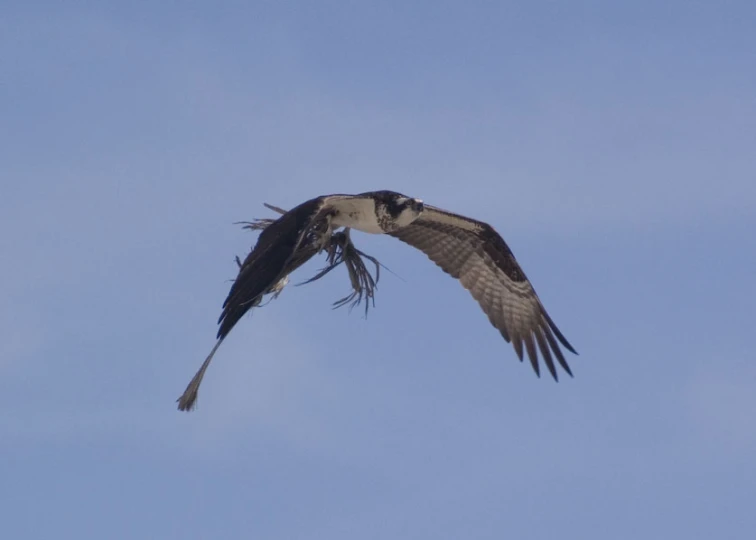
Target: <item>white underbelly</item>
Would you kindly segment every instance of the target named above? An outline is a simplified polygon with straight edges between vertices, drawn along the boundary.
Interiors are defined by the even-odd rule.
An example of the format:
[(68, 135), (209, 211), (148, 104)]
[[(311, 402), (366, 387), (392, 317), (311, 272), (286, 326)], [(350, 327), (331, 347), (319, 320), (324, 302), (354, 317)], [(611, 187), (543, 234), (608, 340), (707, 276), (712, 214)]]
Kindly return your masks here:
[(363, 232), (373, 234), (383, 234), (384, 230), (380, 226), (376, 217), (374, 201), (370, 199), (355, 199), (357, 200), (339, 201), (338, 206), (338, 212), (332, 219), (332, 225), (334, 228), (341, 227), (348, 227)]

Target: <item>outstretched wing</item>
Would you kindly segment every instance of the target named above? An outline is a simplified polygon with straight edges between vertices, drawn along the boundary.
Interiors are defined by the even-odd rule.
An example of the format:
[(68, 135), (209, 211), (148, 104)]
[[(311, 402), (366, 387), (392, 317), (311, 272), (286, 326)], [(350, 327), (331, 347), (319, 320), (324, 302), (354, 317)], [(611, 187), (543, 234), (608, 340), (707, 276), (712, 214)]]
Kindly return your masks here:
[(268, 225), (261, 233), (255, 246), (240, 266), (239, 272), (223, 304), (223, 309), (218, 321), (217, 342), (178, 400), (178, 410), (190, 410), (194, 407), (203, 377), (220, 345), (238, 322), (250, 309), (259, 305), (264, 295), (280, 289), (279, 282), (316, 254), (318, 250), (308, 245), (303, 245), (303, 241), (310, 231), (314, 217), (322, 205), (322, 198), (316, 198), (305, 202)]
[(320, 208), (323, 199), (315, 198), (302, 204), (282, 216), (262, 231), (254, 248), (242, 263), (237, 276), (223, 304), (223, 310), (218, 320), (219, 326), (217, 337), (222, 340), (250, 308), (256, 306), (260, 301), (277, 283), (306, 262), (316, 254), (318, 250), (307, 246), (301, 247), (303, 237), (308, 232), (314, 215)]
[(558, 380), (554, 357), (568, 374), (573, 375), (556, 340), (568, 350), (577, 354), (547, 313), (530, 283), (504, 240), (490, 225), (426, 205), (423, 214), (410, 225), (389, 234), (420, 250), (447, 273), (459, 280), (478, 302), (494, 327), (498, 329), (507, 342), (511, 342), (518, 356), (522, 362), (524, 348), (536, 373), (540, 376), (538, 357), (538, 348), (551, 375)]

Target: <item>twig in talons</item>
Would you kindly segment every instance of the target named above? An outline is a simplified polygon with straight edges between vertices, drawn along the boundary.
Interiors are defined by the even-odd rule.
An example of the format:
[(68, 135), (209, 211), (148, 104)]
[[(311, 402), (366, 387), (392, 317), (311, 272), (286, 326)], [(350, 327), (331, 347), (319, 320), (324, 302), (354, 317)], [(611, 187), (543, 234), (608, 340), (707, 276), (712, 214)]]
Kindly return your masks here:
[(279, 207), (272, 205), (268, 203), (263, 203), (265, 207), (276, 212), (280, 214), (286, 214), (287, 211), (282, 209)]
[[(338, 255), (331, 262), (333, 266), (345, 263), (353, 290), (351, 294), (339, 300), (333, 304), (335, 308), (350, 304), (350, 311), (365, 299), (365, 313), (367, 317), (370, 305), (375, 306), (375, 300), (374, 295), (380, 275), (380, 264), (377, 259), (358, 250), (351, 242), (347, 231), (343, 237), (338, 239), (341, 250)], [(363, 257), (371, 261), (376, 266), (376, 278), (373, 277), (362, 259)]]
[(254, 230), (263, 230), (276, 221), (275, 219), (265, 218), (260, 218), (252, 221), (244, 221), (234, 222), (234, 225), (243, 225), (243, 229)]
[[(352, 289), (351, 293), (333, 303), (334, 309), (350, 304), (350, 310), (365, 301), (365, 311), (366, 317), (371, 305), (375, 307), (375, 291), (380, 275), (380, 269), (382, 265), (376, 258), (366, 254), (355, 247), (350, 238), (350, 229), (346, 227), (343, 231), (330, 234), (323, 243), (323, 236), (327, 232), (314, 230), (311, 234), (306, 249), (318, 249), (322, 248), (326, 255), (327, 266), (323, 268), (314, 276), (298, 284), (298, 286), (313, 282), (321, 278), (343, 263), (346, 267)], [(236, 222), (249, 230), (263, 230), (277, 220), (268, 218), (261, 218), (251, 221)], [(263, 203), (266, 207), (278, 213), (285, 214), (285, 210), (267, 203)], [(364, 262), (363, 258), (371, 262), (375, 267), (375, 278), (371, 273)]]
[[(252, 221), (242, 221), (234, 222), (234, 225), (243, 225), (243, 229), (254, 230), (263, 230), (276, 221), (276, 219), (268, 218), (257, 218)], [(282, 215), (286, 213), (286, 211), (278, 207), (271, 205), (267, 203), (264, 203), (264, 206)]]

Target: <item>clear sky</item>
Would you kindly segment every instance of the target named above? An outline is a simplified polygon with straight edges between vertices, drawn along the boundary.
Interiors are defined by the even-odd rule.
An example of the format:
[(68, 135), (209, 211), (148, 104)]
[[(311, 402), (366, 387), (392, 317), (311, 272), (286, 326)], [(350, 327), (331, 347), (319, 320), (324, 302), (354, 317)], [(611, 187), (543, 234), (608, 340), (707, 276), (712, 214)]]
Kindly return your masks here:
[[(3, 538), (140, 539), (570, 538), (593, 539), (747, 538), (756, 528), (756, 355), (753, 349), (756, 288), (756, 13), (753, 2), (170, 2), (78, 3), (0, 3), (0, 523)], [(288, 287), (280, 298), (240, 322), (215, 358), (193, 414), (178, 413), (174, 402), (213, 344), (220, 307), (236, 271), (234, 255), (245, 256), (256, 237), (231, 223), (269, 215), (262, 202), (290, 207), (315, 195), (389, 188), (491, 223), (507, 240), (557, 324), (581, 354), (569, 359), (576, 377), (555, 383), (520, 363), (467, 293), (421, 254), (391, 238), (356, 235), (356, 245), (387, 264), (370, 317), (329, 306), (349, 290), (343, 269), (307, 287)], [(305, 280), (323, 264), (321, 259), (300, 270), (293, 281)]]

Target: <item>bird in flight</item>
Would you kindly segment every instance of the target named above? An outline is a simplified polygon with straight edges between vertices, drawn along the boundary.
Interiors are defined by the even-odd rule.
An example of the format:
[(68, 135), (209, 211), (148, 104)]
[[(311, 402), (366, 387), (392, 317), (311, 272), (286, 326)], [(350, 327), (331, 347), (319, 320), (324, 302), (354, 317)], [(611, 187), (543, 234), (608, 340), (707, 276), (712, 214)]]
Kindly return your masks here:
[(435, 207), (393, 191), (383, 190), (351, 195), (325, 195), (308, 200), (288, 211), (265, 205), (283, 215), (275, 220), (260, 220), (247, 224), (247, 228), (261, 230), (257, 243), (244, 261), (223, 305), (215, 346), (178, 400), (178, 410), (191, 410), (195, 405), (199, 387), (205, 372), (218, 348), (239, 320), (252, 308), (260, 305), (265, 295), (277, 296), (288, 282), (288, 275), (322, 251), (326, 251), (331, 264), (308, 282), (320, 277), (342, 262), (347, 264), (354, 293), (336, 303), (340, 306), (352, 300), (357, 304), (365, 297), (372, 301), (376, 279), (372, 278), (360, 257), (367, 258), (379, 268), (378, 261), (356, 249), (351, 241), (350, 229), (375, 234), (388, 234), (422, 251), (445, 272), (460, 281), (478, 303), (493, 325), (507, 342), (511, 342), (520, 361), (527, 355), (536, 374), (540, 376), (539, 354), (554, 379), (558, 380), (556, 361), (567, 374), (573, 375), (560, 347), (577, 354), (547, 313), (536, 293), (505, 241), (489, 224)]

